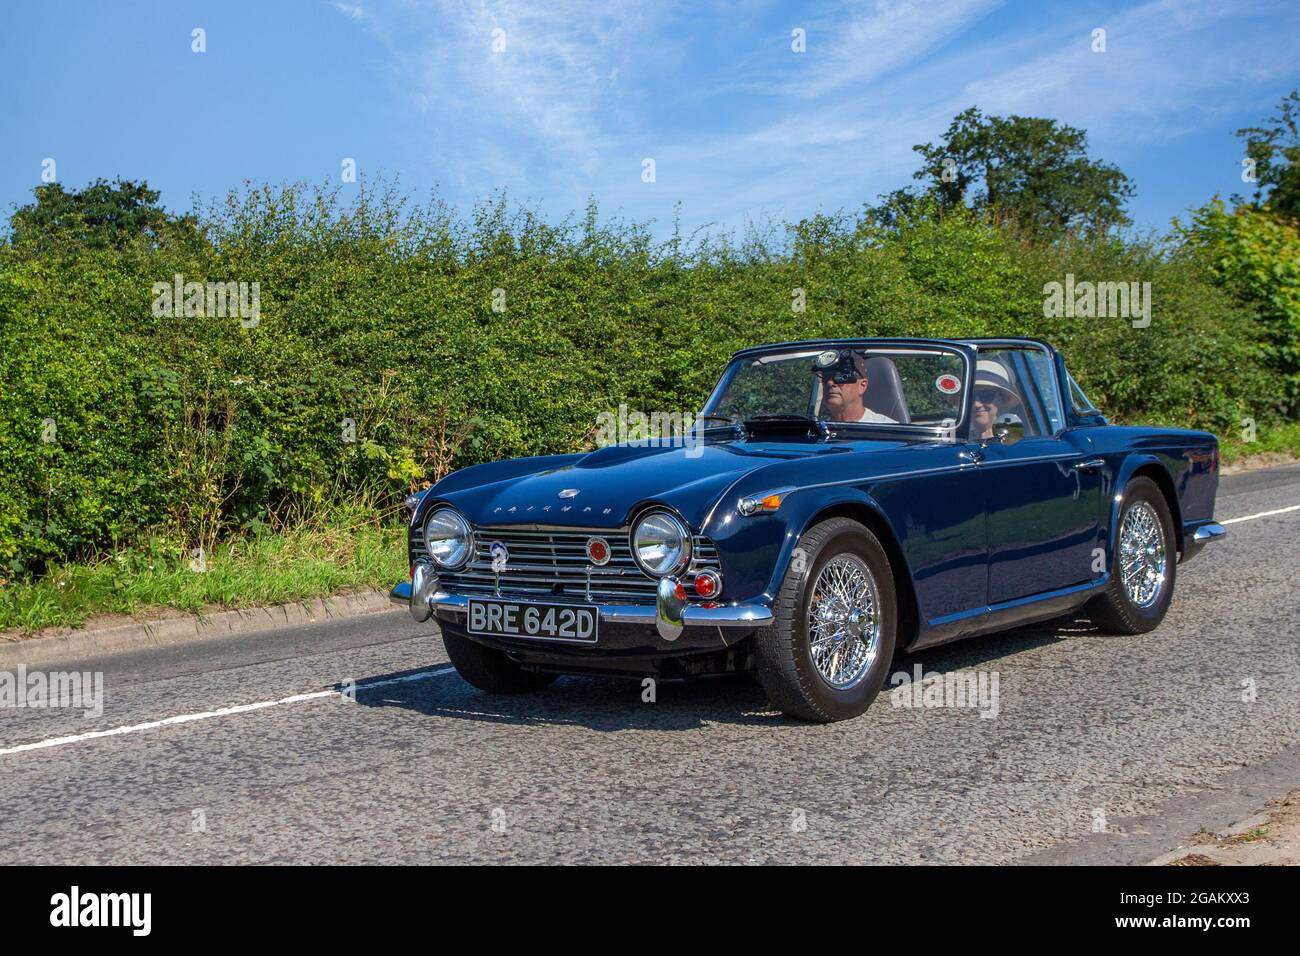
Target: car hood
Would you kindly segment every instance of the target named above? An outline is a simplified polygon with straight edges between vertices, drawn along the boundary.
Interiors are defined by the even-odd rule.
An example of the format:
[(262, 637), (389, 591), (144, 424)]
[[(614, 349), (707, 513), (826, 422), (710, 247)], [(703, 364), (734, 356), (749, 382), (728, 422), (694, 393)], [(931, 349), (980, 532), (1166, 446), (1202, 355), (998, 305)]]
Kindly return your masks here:
[(612, 446), (581, 455), (536, 459), (537, 467), (519, 472), (526, 460), (483, 465), (449, 476), (431, 490), (431, 500), (445, 501), (460, 509), (472, 523), (481, 525), (532, 524), (611, 529), (625, 526), (634, 510), (649, 502), (663, 503), (681, 513), (697, 530), (718, 498), (741, 477), (781, 464), (845, 454), (863, 446), (895, 447), (898, 442), (808, 443), (734, 441), (709, 443), (688, 448), (653, 445), (646, 447)]

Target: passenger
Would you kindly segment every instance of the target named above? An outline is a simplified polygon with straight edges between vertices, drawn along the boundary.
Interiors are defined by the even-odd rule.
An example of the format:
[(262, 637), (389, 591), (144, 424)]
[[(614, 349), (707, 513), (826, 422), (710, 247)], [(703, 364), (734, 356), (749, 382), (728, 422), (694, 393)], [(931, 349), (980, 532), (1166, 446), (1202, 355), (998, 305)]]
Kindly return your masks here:
[(1005, 368), (1000, 361), (989, 359), (979, 359), (977, 365), (974, 392), (972, 432), (978, 440), (990, 440), (996, 437), (996, 427), (1000, 416), (1014, 412), (1021, 407), (1021, 400), (1013, 386)]
[(823, 410), (829, 420), (837, 422), (856, 422), (897, 424), (896, 420), (865, 407), (864, 399), (869, 383), (866, 371), (866, 358), (861, 352), (842, 350), (837, 354), (832, 352), (822, 353), (813, 370), (821, 379), (823, 386)]

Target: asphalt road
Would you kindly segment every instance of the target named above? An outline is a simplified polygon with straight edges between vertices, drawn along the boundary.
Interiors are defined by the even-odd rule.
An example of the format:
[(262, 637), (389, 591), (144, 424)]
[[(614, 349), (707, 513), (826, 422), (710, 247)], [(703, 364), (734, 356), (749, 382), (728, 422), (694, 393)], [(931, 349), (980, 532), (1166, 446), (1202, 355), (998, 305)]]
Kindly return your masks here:
[[(794, 723), (769, 710), (761, 691), (745, 677), (659, 687), (655, 703), (642, 702), (639, 683), (566, 677), (539, 695), (506, 699), (486, 697), (449, 672), (441, 641), (402, 611), (59, 665), (104, 674), (105, 712), (95, 719), (70, 710), (0, 709), (0, 863), (423, 862), (984, 862), (1154, 858), (1150, 821), (1218, 794), (1223, 803), (1240, 790), (1293, 789), (1300, 773), (1300, 509), (1230, 524), (1228, 537), (1181, 567), (1173, 607), (1162, 628), (1141, 637), (1105, 637), (1078, 621), (1059, 621), (929, 651), (897, 661), (895, 669), (997, 673), (997, 717), (981, 717), (978, 708), (897, 708), (886, 694), (859, 720), (824, 727)], [(1222, 521), (1300, 504), (1300, 465), (1224, 479), (1217, 516)], [(357, 681), (355, 700), (335, 691)]]

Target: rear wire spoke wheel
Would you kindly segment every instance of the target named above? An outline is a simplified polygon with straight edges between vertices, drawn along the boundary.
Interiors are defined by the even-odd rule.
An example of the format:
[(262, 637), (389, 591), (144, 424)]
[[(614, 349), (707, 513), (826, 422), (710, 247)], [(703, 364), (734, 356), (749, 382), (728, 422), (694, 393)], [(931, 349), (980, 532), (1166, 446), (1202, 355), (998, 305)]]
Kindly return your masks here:
[(883, 685), (894, 651), (898, 618), (893, 569), (881, 543), (867, 527), (849, 518), (833, 518), (815, 525), (801, 536), (773, 605), (773, 622), (755, 634), (756, 675), (774, 705), (788, 715), (809, 721), (828, 722), (852, 718), (864, 713)]
[(1167, 548), (1163, 526), (1154, 508), (1147, 501), (1136, 500), (1123, 516), (1118, 538), (1118, 568), (1126, 594), (1132, 603), (1143, 608), (1151, 607), (1158, 600), (1166, 579), (1167, 563)]
[(1086, 605), (1088, 615), (1102, 630), (1118, 634), (1136, 634), (1152, 630), (1161, 623), (1171, 603), (1176, 577), (1177, 555), (1173, 521), (1169, 505), (1158, 485), (1148, 477), (1138, 477), (1128, 482), (1121, 499), (1116, 535), (1111, 554), (1112, 574), (1106, 589)]

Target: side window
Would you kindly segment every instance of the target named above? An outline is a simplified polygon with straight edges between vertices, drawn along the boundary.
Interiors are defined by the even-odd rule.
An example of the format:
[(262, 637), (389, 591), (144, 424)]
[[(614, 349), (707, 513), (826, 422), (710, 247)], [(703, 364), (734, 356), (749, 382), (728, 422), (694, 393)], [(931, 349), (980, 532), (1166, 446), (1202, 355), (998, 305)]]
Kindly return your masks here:
[(1080, 415), (1088, 415), (1097, 413), (1096, 406), (1089, 400), (1071, 374), (1067, 373), (1067, 382), (1072, 410)]
[(986, 439), (999, 432), (1005, 432), (1004, 441), (1012, 442), (1022, 437), (1052, 435), (1064, 427), (1063, 411), (1053, 383), (1051, 356), (1042, 349), (1031, 348), (998, 348), (979, 351), (975, 386), (975, 434)]
[(1045, 411), (1050, 434), (1054, 434), (1064, 428), (1065, 420), (1054, 379), (1051, 356), (1043, 350), (1031, 349), (1024, 353), (1038, 398)]

